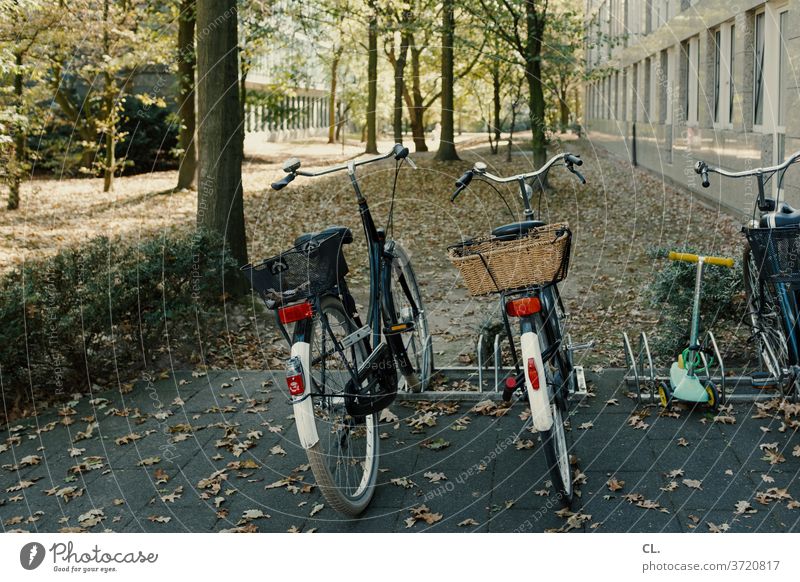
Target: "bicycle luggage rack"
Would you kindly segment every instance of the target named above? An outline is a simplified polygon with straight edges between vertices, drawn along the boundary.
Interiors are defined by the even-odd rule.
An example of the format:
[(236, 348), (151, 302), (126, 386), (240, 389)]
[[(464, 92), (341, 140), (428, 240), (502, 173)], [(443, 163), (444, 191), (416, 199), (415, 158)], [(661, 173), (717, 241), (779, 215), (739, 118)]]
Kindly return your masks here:
[[(624, 380), (627, 386), (636, 386), (637, 403), (642, 404), (658, 403), (657, 385), (661, 382), (669, 383), (670, 379), (667, 374), (660, 374), (654, 365), (648, 339), (646, 332), (640, 332), (639, 337), (638, 350), (634, 352), (632, 343), (627, 333), (623, 331), (623, 348), (625, 353), (626, 369)], [(724, 405), (729, 401), (742, 401), (771, 400), (777, 396), (773, 393), (754, 392), (747, 394), (733, 394), (733, 389), (743, 384), (751, 387), (755, 385), (751, 376), (726, 376), (725, 365), (713, 333), (708, 330), (701, 345), (706, 349), (710, 347), (716, 360), (710, 371), (705, 352), (700, 353), (705, 374), (700, 376), (705, 382), (712, 381), (719, 387), (720, 403)], [(727, 390), (730, 384), (732, 389)]]
[[(476, 346), (476, 356), (477, 366), (445, 366), (433, 369), (433, 375), (441, 374), (449, 380), (467, 380), (477, 384), (477, 390), (428, 390), (418, 393), (401, 393), (397, 396), (407, 400), (428, 399), (432, 398), (470, 400), (497, 399), (501, 397), (505, 379), (517, 373), (515, 367), (503, 366), (502, 359), (502, 343), (509, 340), (501, 334), (495, 334), (489, 361), (484, 361), (484, 346), (488, 340), (486, 334), (480, 333)], [(571, 396), (578, 398), (585, 398), (587, 391), (584, 366), (575, 364), (573, 368), (575, 372), (577, 381), (577, 389)], [(573, 352), (589, 349), (593, 346), (593, 342), (586, 344), (571, 346)]]

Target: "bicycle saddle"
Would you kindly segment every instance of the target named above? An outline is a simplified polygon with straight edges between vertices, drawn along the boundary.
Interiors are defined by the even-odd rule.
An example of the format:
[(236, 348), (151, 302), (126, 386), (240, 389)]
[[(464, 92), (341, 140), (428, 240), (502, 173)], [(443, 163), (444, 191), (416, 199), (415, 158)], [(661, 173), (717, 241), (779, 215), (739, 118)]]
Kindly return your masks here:
[(762, 228), (773, 228), (800, 224), (800, 210), (796, 210), (792, 206), (785, 202), (781, 202), (776, 211), (764, 214), (759, 221)]
[(520, 222), (507, 224), (496, 228), (491, 231), (493, 236), (502, 240), (513, 240), (521, 237), (527, 234), (529, 230), (545, 225), (545, 222), (537, 220), (531, 220)]
[(294, 244), (296, 246), (300, 245), (313, 239), (320, 239), (325, 238), (333, 234), (340, 234), (342, 238), (342, 244), (349, 244), (353, 242), (353, 235), (350, 228), (341, 226), (330, 226), (319, 232), (303, 233), (295, 239)]

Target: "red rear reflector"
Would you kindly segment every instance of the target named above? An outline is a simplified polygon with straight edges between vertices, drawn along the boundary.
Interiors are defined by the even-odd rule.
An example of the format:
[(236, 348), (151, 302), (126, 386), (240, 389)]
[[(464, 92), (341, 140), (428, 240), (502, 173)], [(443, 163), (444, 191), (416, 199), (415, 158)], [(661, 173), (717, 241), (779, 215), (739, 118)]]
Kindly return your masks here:
[(539, 382), (538, 371), (537, 371), (534, 358), (529, 358), (527, 364), (527, 370), (530, 381), (533, 389), (537, 391), (540, 387)]
[(287, 376), (286, 380), (289, 392), (291, 396), (301, 396), (304, 392), (304, 383), (302, 373), (297, 375)]
[(286, 324), (291, 323), (312, 317), (313, 313), (312, 305), (308, 302), (302, 303), (280, 308), (278, 310), (280, 322)]
[(509, 377), (505, 379), (505, 385), (507, 389), (511, 389), (516, 388), (517, 382), (515, 377)]
[(508, 302), (505, 307), (506, 312), (509, 316), (516, 317), (528, 316), (541, 311), (541, 305), (540, 300), (536, 297), (525, 297)]

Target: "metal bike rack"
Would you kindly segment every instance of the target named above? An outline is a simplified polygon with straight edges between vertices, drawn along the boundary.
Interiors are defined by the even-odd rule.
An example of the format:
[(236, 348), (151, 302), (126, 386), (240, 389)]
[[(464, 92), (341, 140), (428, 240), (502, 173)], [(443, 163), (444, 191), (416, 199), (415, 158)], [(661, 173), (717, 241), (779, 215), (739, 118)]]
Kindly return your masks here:
[[(476, 344), (476, 356), (477, 366), (458, 366), (442, 367), (434, 369), (434, 375), (440, 374), (449, 379), (456, 379), (474, 381), (476, 385), (476, 390), (428, 390), (418, 393), (403, 393), (401, 398), (409, 400), (437, 398), (438, 399), (459, 399), (463, 400), (482, 399), (500, 399), (505, 379), (516, 373), (516, 368), (502, 365), (502, 342), (508, 340), (501, 334), (495, 334), (489, 361), (484, 361), (484, 346), (489, 340), (485, 334), (481, 333)], [(571, 395), (576, 398), (582, 398), (586, 396), (586, 383), (583, 365), (573, 365), (577, 381), (577, 390)], [(573, 347), (574, 352), (592, 348), (593, 343)]]
[[(660, 382), (670, 383), (669, 375), (658, 370), (654, 366), (648, 338), (645, 332), (640, 333), (636, 352), (627, 333), (623, 331), (623, 347), (626, 361), (625, 384), (636, 387), (637, 403), (657, 403), (657, 387)], [(761, 400), (770, 400), (779, 396), (774, 393), (755, 392), (734, 394), (732, 389), (742, 386), (753, 387), (753, 377), (744, 375), (727, 375), (724, 361), (713, 333), (708, 330), (702, 343), (703, 347), (712, 351), (716, 361), (712, 366), (713, 370), (709, 370), (708, 360), (704, 352), (700, 353), (705, 373), (701, 376), (705, 382), (713, 382), (719, 387), (720, 403), (724, 404), (729, 401), (751, 402)]]

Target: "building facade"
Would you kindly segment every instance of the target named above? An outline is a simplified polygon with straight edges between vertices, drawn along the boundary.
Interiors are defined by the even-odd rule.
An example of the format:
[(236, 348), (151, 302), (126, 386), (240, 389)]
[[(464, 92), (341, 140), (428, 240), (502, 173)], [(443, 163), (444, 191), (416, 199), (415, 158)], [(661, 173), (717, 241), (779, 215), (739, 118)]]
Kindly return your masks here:
[[(800, 65), (800, 0), (586, 0), (587, 66), (589, 77), (585, 88), (584, 119), (591, 140), (679, 185), (699, 193), (738, 215), (751, 215), (756, 194), (755, 180), (733, 180), (711, 175), (712, 186), (704, 190), (692, 168), (698, 158), (730, 170), (742, 170), (777, 164), (800, 148), (800, 94), (798, 76)], [(769, 185), (774, 196), (779, 194), (793, 205), (800, 205), (800, 170), (796, 167)]]

